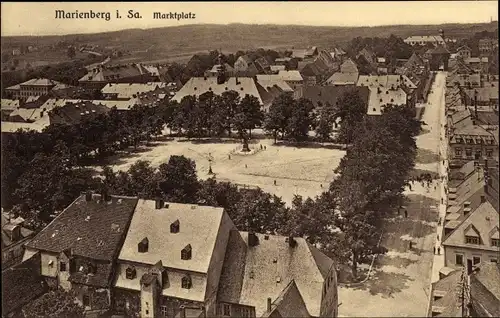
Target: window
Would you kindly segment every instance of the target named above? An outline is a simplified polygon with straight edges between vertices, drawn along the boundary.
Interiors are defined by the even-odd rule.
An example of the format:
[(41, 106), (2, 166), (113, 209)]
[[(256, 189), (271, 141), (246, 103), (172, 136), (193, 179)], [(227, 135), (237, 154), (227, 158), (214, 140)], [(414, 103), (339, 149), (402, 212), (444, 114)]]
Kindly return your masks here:
[(167, 306), (160, 306), (160, 313), (162, 317), (169, 317), (167, 316), (168, 314), (168, 310)]
[(462, 154), (462, 149), (460, 148), (456, 148), (455, 151), (455, 155), (457, 156), (461, 156)]
[(463, 255), (461, 254), (456, 254), (455, 256), (456, 260), (455, 258), (455, 264), (458, 265), (462, 266), (464, 265), (463, 260)]
[(134, 279), (136, 276), (136, 272), (135, 268), (131, 267), (128, 267), (126, 270), (126, 278), (129, 279)]
[(466, 243), (469, 244), (478, 244), (476, 245), (480, 244), (479, 239), (479, 237), (467, 236), (466, 237)]
[(225, 316), (231, 316), (231, 305), (229, 304), (222, 304), (222, 315)]
[(479, 150), (476, 150), (476, 156), (478, 159), (481, 158), (482, 154), (483, 153)]
[(486, 152), (486, 156), (490, 158), (493, 156), (493, 151), (491, 150), (487, 150)]
[(187, 275), (182, 278), (182, 288), (186, 289), (190, 289), (192, 285), (191, 279), (189, 275)]
[(66, 270), (66, 263), (64, 262), (60, 262), (60, 270), (61, 272), (65, 272)]
[(499, 261), (495, 258), (491, 258), (490, 261), (491, 262), (496, 263)]
[(479, 264), (481, 262), (481, 258), (478, 256), (474, 256), (473, 259), (473, 265)]
[(467, 148), (465, 149), (466, 155), (467, 157), (471, 157), (472, 155), (472, 150), (471, 148)]
[(90, 296), (88, 295), (83, 295), (83, 306), (88, 307), (86, 306), (90, 306)]
[(252, 310), (249, 308), (241, 308), (240, 313), (240, 317), (249, 318), (253, 316), (252, 314)]
[(500, 239), (491, 239), (491, 245), (496, 247), (500, 247)]

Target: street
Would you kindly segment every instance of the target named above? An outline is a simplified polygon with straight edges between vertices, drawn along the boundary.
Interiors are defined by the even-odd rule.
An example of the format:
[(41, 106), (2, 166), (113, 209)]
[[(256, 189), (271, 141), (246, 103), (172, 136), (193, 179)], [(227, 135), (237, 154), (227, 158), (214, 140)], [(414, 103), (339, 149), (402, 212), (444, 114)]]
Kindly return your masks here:
[[(437, 277), (444, 261), (444, 255), (434, 255), (434, 247), (441, 246), (437, 240), (437, 233), (441, 237), (442, 226), (438, 226), (439, 217), (444, 217), (447, 207), (441, 204), (441, 196), (444, 192), (444, 183), (440, 180), (435, 180), (428, 188), (421, 184), (415, 183), (405, 191), (407, 201), (401, 213), (386, 221), (382, 243), (388, 250), (388, 254), (378, 257), (373, 268), (372, 277), (362, 285), (354, 287), (339, 287), (339, 303), (343, 303), (339, 310), (339, 317), (372, 317), (407, 316), (419, 317), (426, 316), (431, 282)], [(444, 95), (446, 72), (439, 72), (436, 76), (422, 119), (427, 124), (423, 126), (423, 131), (417, 138), (418, 154), (415, 169), (430, 171), (444, 175), (446, 169), (440, 154), (445, 154), (444, 129), (443, 125), (446, 120)], [(410, 240), (413, 245), (411, 251), (409, 248)], [(403, 210), (407, 211), (407, 219), (404, 214)]]

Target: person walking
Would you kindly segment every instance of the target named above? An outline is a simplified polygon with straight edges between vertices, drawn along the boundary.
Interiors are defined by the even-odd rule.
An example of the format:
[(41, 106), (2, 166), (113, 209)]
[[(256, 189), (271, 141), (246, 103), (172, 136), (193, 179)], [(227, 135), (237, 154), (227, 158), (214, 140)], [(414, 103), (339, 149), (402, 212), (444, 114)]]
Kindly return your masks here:
[(440, 247), (437, 248), (438, 254), (439, 256), (440, 254)]
[(408, 213), (406, 209), (404, 210), (405, 218), (408, 218)]
[(274, 180), (274, 184), (276, 187), (277, 182), (276, 184), (276, 180)]
[(434, 254), (436, 254), (436, 247), (434, 247), (433, 250)]

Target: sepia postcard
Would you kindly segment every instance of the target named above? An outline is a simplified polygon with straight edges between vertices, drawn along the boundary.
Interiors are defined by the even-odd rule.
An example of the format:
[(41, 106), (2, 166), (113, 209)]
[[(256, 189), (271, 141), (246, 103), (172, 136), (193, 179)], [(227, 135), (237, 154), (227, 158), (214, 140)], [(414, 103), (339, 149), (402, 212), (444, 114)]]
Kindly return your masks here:
[(2, 318), (81, 317), (194, 318), (253, 317), (279, 318), (346, 317), (500, 317), (499, 116), (499, 64), (498, 1), (309, 1), (171, 2), (1, 2), (1, 188)]

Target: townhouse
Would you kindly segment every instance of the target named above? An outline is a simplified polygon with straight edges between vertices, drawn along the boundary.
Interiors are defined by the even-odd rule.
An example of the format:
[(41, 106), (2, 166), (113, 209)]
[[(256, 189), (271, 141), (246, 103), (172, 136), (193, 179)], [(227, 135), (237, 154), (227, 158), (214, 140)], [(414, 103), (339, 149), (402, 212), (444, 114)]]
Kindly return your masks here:
[(21, 262), (24, 252), (24, 246), (34, 235), (33, 231), (26, 228), (23, 225), (24, 220), (21, 218), (13, 219), (8, 213), (7, 215), (1, 214), (1, 236), (2, 258), (2, 271)]
[(39, 96), (48, 95), (50, 91), (57, 88), (58, 84), (61, 88), (64, 84), (53, 80), (41, 78), (34, 78), (22, 83), (12, 86), (5, 88), (6, 93), (11, 95), (13, 99), (20, 99), (25, 100), (32, 96)]
[(446, 43), (441, 35), (425, 35), (423, 36), (410, 36), (404, 39), (403, 41), (408, 44), (413, 46), (416, 45), (425, 45), (429, 43), (435, 45), (435, 46), (439, 45), (443, 45)]
[(158, 81), (158, 77), (154, 72), (147, 69), (139, 63), (137, 64), (128, 64), (108, 66), (109, 65), (99, 65), (92, 69), (85, 75), (79, 79), (79, 85), (88, 89), (96, 89), (100, 90), (108, 84), (111, 83), (145, 83)]

